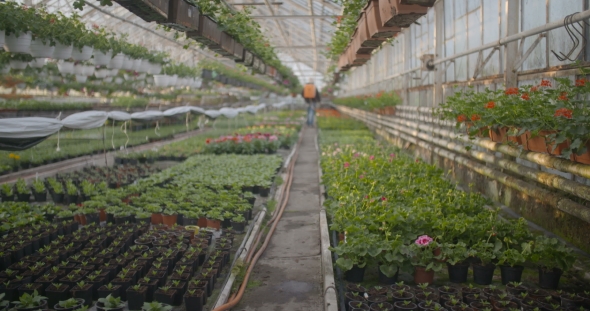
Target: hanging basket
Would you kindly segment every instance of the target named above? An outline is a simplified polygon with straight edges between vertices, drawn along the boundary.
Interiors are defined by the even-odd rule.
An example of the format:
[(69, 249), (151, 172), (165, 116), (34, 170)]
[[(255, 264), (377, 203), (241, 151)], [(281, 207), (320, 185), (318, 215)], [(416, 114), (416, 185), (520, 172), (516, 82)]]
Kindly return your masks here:
[(86, 82), (88, 77), (84, 75), (76, 75), (76, 81), (80, 83), (84, 83)]
[(46, 58), (36, 58), (28, 64), (32, 68), (42, 68), (46, 63)]
[(85, 46), (81, 49), (81, 50), (77, 48), (74, 48), (72, 52), (72, 59), (75, 61), (85, 61), (89, 60), (92, 56), (94, 49), (93, 47)]
[(73, 74), (74, 72), (74, 64), (73, 62), (69, 62), (61, 61), (57, 64), (59, 72), (62, 74)]
[(233, 54), (232, 52), (234, 61), (240, 63), (244, 61), (245, 55), (244, 56), (245, 52), (243, 45), (239, 43), (236, 41), (235, 43), (234, 41)]
[(110, 70), (108, 69), (97, 69), (99, 70), (95, 70), (94, 74), (96, 78), (105, 78), (110, 74)]
[(5, 35), (4, 43), (4, 47), (7, 52), (16, 53), (30, 53), (29, 49), (32, 41), (32, 36), (30, 32), (25, 33), (21, 33), (18, 37), (13, 34), (9, 35)]
[(401, 31), (401, 27), (384, 27), (381, 18), (379, 6), (379, 0), (370, 0), (365, 8), (366, 18), (367, 20), (368, 34), (370, 38), (390, 38), (392, 37)]
[(379, 9), (382, 26), (387, 27), (408, 27), (421, 17), (427, 13), (428, 7), (419, 5), (405, 4), (402, 3), (409, 3), (408, 1), (398, 0), (379, 0)]
[(84, 66), (79, 64), (75, 65), (74, 64), (73, 73), (76, 75), (84, 75)]
[(65, 60), (71, 58), (73, 50), (73, 46), (71, 45), (64, 45), (60, 43), (57, 43), (52, 57), (54, 59)]
[(217, 23), (210, 18), (201, 14), (199, 17), (199, 26), (197, 30), (187, 32), (187, 37), (195, 40), (205, 45), (213, 48), (218, 47), (221, 43), (221, 38), (222, 30), (218, 27)]
[(127, 0), (114, 0), (119, 4), (142, 19), (147, 22), (155, 22), (162, 23), (166, 22), (169, 10), (169, 0), (135, 0), (131, 1)]
[(155, 75), (153, 76), (154, 80), (154, 83), (155, 85), (160, 87), (164, 87), (168, 86), (168, 76), (166, 75)]
[(123, 66), (124, 56), (122, 53), (119, 53), (111, 59), (109, 64), (107, 66), (108, 68), (113, 69), (122, 69)]
[(167, 21), (162, 24), (179, 31), (184, 32), (190, 31), (194, 31), (199, 29), (199, 25), (200, 13), (197, 7), (190, 4), (183, 0), (170, 0), (169, 5), (169, 11)]
[(24, 70), (28, 66), (28, 62), (17, 60), (10, 60), (10, 67), (15, 70)]
[(226, 32), (222, 32), (221, 37), (221, 49), (220, 54), (225, 57), (233, 58), (233, 53), (235, 40), (228, 34)]
[(30, 48), (29, 48), (31, 56), (32, 56), (36, 58), (51, 58), (53, 55), (55, 49), (56, 48), (44, 43), (40, 40), (32, 40), (31, 43)]
[(94, 52), (94, 64), (97, 66), (107, 66), (109, 65), (112, 58), (112, 52), (103, 53), (102, 51), (96, 50)]
[(358, 28), (357, 29), (357, 35), (359, 36), (360, 44), (361, 48), (369, 48), (374, 49), (380, 46), (385, 40), (385, 38), (372, 38), (370, 34), (368, 25), (367, 16), (363, 11), (361, 15), (357, 21)]

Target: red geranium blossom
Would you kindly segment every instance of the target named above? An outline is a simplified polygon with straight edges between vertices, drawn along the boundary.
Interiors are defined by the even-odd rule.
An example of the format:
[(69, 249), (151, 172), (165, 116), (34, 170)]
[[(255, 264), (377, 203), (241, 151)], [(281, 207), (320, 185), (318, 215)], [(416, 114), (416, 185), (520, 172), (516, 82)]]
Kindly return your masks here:
[(457, 118), (457, 122), (461, 123), (467, 120), (467, 117), (464, 115), (459, 115)]
[(546, 80), (542, 79), (540, 85), (540, 86), (547, 87), (551, 87), (552, 85), (550, 81), (548, 80)]
[(564, 117), (570, 119), (572, 118), (572, 110), (565, 108), (559, 108), (561, 109), (557, 109), (554, 115), (554, 117)]
[(211, 139), (207, 138), (209, 139), (206, 139), (205, 143), (206, 141), (206, 144), (209, 144), (211, 141)]
[(582, 87), (580, 86), (585, 86), (585, 85), (587, 81), (586, 79), (579, 79), (575, 81), (575, 86)]
[(509, 88), (505, 90), (505, 94), (508, 95), (517, 95), (519, 92), (518, 88), (514, 87), (513, 88)]
[(476, 121), (481, 120), (481, 116), (477, 114), (473, 114), (471, 117), (472, 122), (473, 121)]
[(485, 108), (490, 109), (496, 108), (495, 107), (495, 102), (491, 101), (486, 104)]
[(566, 92), (562, 92), (560, 96), (559, 95), (558, 100), (565, 101), (569, 100), (568, 99), (567, 94)]
[(538, 87), (536, 86), (532, 86), (534, 87), (531, 87), (530, 91), (533, 92), (534, 92), (538, 91)]
[(528, 94), (526, 93), (525, 93), (520, 97), (524, 100), (530, 100), (530, 98)]

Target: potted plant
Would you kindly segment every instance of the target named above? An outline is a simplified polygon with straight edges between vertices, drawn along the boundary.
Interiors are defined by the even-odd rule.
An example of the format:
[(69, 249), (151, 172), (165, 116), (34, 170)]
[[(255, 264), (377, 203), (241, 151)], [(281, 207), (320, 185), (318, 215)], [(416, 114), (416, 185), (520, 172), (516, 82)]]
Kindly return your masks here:
[(12, 186), (8, 184), (5, 183), (0, 186), (1, 188), (1, 192), (2, 200), (3, 202), (12, 201), (14, 200), (14, 191)]
[(466, 244), (462, 242), (456, 243), (445, 243), (441, 245), (441, 253), (439, 258), (443, 259), (447, 263), (449, 278), (450, 281), (454, 283), (463, 283), (467, 282), (467, 277), (470, 264), (466, 261), (469, 257), (468, 250)]
[(501, 270), (502, 284), (506, 285), (511, 282), (520, 282), (524, 268), (523, 264), (527, 261), (532, 251), (532, 242), (528, 243), (522, 243), (520, 249), (520, 250), (513, 248), (505, 248), (498, 256), (498, 263)]
[(71, 298), (60, 302), (54, 306), (54, 310), (61, 311), (72, 311), (84, 305), (85, 300), (84, 299), (76, 298)]
[[(145, 311), (171, 311), (173, 307), (170, 305), (154, 301), (155, 302), (147, 303), (147, 302), (143, 304), (142, 310)], [(187, 306), (186, 310), (192, 310), (194, 309), (189, 309)]]
[(365, 236), (350, 235), (346, 241), (333, 248), (330, 248), (330, 250), (337, 253), (339, 257), (335, 264), (345, 272), (345, 279), (350, 282), (363, 282), (365, 269), (370, 255), (368, 253), (368, 246), (369, 239)]
[(544, 236), (538, 236), (535, 241), (530, 259), (538, 265), (539, 275), (539, 284), (541, 288), (554, 289), (558, 287), (560, 278), (563, 272), (569, 270), (573, 265), (575, 261), (575, 257), (572, 253), (572, 250), (555, 238), (548, 238)]
[(185, 293), (183, 299), (187, 310), (191, 310), (200, 311), (203, 309), (203, 300), (204, 292), (203, 290), (195, 289), (188, 289)]
[[(85, 306), (89, 307), (92, 305), (93, 297), (93, 289), (94, 285), (91, 283), (87, 283), (83, 281), (80, 281), (76, 283), (76, 284), (71, 290), (73, 298), (78, 298), (83, 300)], [(91, 280), (96, 278), (96, 276), (89, 275), (88, 278), (92, 278)]]
[(146, 211), (151, 213), (151, 221), (152, 225), (155, 225), (162, 224), (163, 221), (161, 211), (162, 213), (162, 208), (157, 204), (147, 204), (145, 207)]
[(47, 307), (47, 297), (39, 295), (37, 291), (34, 291), (33, 294), (23, 293), (25, 294), (21, 295), (18, 301), (14, 301), (12, 302), (17, 310), (22, 311), (34, 310), (43, 309)]
[(102, 311), (122, 311), (125, 307), (125, 302), (121, 301), (121, 297), (115, 297), (111, 295), (106, 296), (108, 297), (103, 298), (99, 298), (96, 304), (96, 306), (97, 310)]
[(30, 189), (28, 188), (24, 179), (20, 178), (19, 178), (15, 184), (16, 192), (18, 201), (21, 202), (29, 202), (31, 193)]
[(231, 226), (236, 232), (237, 233), (243, 233), (245, 229), (246, 221), (243, 215), (241, 214), (236, 214), (231, 220)]
[(61, 301), (69, 299), (69, 286), (65, 284), (61, 283), (52, 283), (51, 285), (47, 287), (45, 291), (45, 295), (47, 295), (48, 303), (50, 305), (54, 305)]
[(501, 241), (497, 240), (493, 244), (487, 241), (481, 240), (470, 248), (470, 255), (476, 259), (473, 263), (474, 283), (481, 285), (487, 285), (491, 284), (496, 265), (494, 263), (502, 247)]
[(69, 179), (66, 183), (66, 195), (67, 193), (65, 204), (77, 204), (78, 198), (78, 189), (74, 183), (70, 180)]
[(172, 208), (174, 207), (170, 205), (163, 211), (162, 216), (162, 218), (163, 224), (169, 227), (169, 228), (176, 224), (177, 222), (178, 213)]
[(98, 297), (101, 298), (105, 298), (109, 296), (118, 297), (120, 297), (121, 293), (121, 286), (119, 285), (115, 285), (111, 283), (106, 284), (97, 289)]
[(221, 227), (221, 221), (223, 220), (222, 211), (218, 208), (212, 208), (211, 210), (207, 212), (207, 227), (212, 229), (219, 230)]
[(139, 284), (135, 285), (127, 288), (127, 294), (128, 306), (129, 310), (137, 310), (141, 309), (144, 304), (146, 300), (146, 296), (148, 288), (147, 286), (143, 286)]
[(169, 286), (163, 286), (165, 287), (160, 287), (154, 294), (154, 299), (155, 301), (171, 305), (174, 305), (176, 299), (175, 298), (177, 294), (177, 290), (173, 289)]
[(428, 284), (433, 284), (434, 273), (442, 269), (441, 263), (435, 260), (435, 251), (438, 247), (438, 243), (427, 235), (420, 236), (411, 244), (402, 248), (402, 252), (409, 258), (414, 268), (414, 282), (417, 284), (427, 283)]
[(147, 224), (151, 222), (151, 217), (152, 213), (149, 212), (139, 211), (135, 213), (135, 222), (139, 224)]
[(46, 188), (44, 182), (38, 179), (36, 179), (32, 184), (33, 195), (35, 199), (36, 202), (45, 202), (47, 194), (46, 193)]
[(5, 296), (5, 293), (0, 293), (0, 311), (5, 311), (9, 305), (9, 301), (8, 300), (4, 300)]

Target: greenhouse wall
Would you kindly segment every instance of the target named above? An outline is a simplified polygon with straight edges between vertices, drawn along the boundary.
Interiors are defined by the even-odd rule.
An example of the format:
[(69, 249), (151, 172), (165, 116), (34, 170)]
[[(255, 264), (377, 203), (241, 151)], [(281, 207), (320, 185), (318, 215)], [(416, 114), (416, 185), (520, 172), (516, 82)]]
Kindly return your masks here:
[[(465, 138), (457, 137), (454, 125), (433, 119), (430, 107), (436, 106), (453, 93), (471, 87), (479, 91), (539, 83), (541, 79), (552, 80), (556, 77), (567, 77), (573, 80), (580, 72), (575, 62), (588, 67), (589, 50), (579, 34), (580, 43), (571, 53), (571, 60), (560, 61), (552, 52), (568, 54), (575, 45), (564, 27), (531, 35), (524, 39), (461, 56), (455, 55), (487, 44), (492, 46), (501, 39), (553, 22), (563, 20), (567, 15), (588, 10), (588, 0), (441, 0), (413, 25), (400, 33), (391, 45), (384, 45), (364, 66), (353, 68), (341, 83), (340, 97), (375, 94), (381, 91), (395, 91), (403, 98), (402, 106), (398, 107), (395, 116), (385, 116), (359, 110), (340, 107), (341, 111), (365, 122), (380, 135), (401, 147), (406, 148), (424, 160), (443, 168), (446, 173), (465, 188), (479, 191), (498, 203), (509, 207), (519, 215), (571, 242), (585, 251), (590, 253), (590, 219), (589, 196), (585, 194), (590, 192), (590, 170), (587, 165), (579, 165), (562, 158), (542, 157), (538, 153), (522, 151), (517, 148), (502, 153), (492, 146), (485, 148)], [(436, 71), (422, 70), (421, 55), (435, 54)], [(589, 27), (575, 26), (587, 36)], [(451, 133), (445, 137), (442, 132)]]
[[(435, 59), (451, 57), (457, 54), (548, 23), (560, 20), (570, 14), (585, 11), (588, 7), (588, 0), (441, 0), (413, 25), (400, 33), (390, 46), (386, 44), (363, 66), (352, 69), (341, 84), (342, 93), (338, 96), (353, 96), (367, 94), (374, 94), (380, 91), (396, 91), (403, 99), (403, 105), (420, 106), (434, 106), (456, 91), (471, 85), (481, 90), (487, 87), (491, 89), (503, 88), (505, 84), (514, 84), (503, 74), (509, 62), (519, 58), (540, 38), (528, 57), (525, 58), (520, 67), (514, 69), (518, 85), (532, 84), (536, 79), (566, 76), (574, 78), (578, 71), (571, 68), (574, 61), (560, 61), (552, 52), (568, 54), (574, 45), (574, 41), (570, 37), (564, 27), (549, 31), (543, 36), (535, 35), (527, 37), (523, 42), (512, 42), (506, 47), (501, 45), (483, 51), (456, 58), (436, 66), (436, 71), (423, 71), (420, 56), (427, 54), (435, 54)], [(579, 54), (578, 61), (587, 62), (589, 51), (585, 44), (579, 44), (570, 58), (574, 58)], [(478, 65), (490, 57), (484, 66)], [(578, 29), (584, 28), (576, 25)]]

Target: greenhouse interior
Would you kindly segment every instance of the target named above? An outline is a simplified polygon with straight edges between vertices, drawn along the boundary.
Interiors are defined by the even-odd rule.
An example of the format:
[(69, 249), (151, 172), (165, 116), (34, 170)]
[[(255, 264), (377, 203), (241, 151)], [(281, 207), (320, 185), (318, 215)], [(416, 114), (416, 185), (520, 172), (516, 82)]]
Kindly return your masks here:
[(590, 305), (590, 0), (0, 0), (0, 311), (184, 311), (588, 311)]

